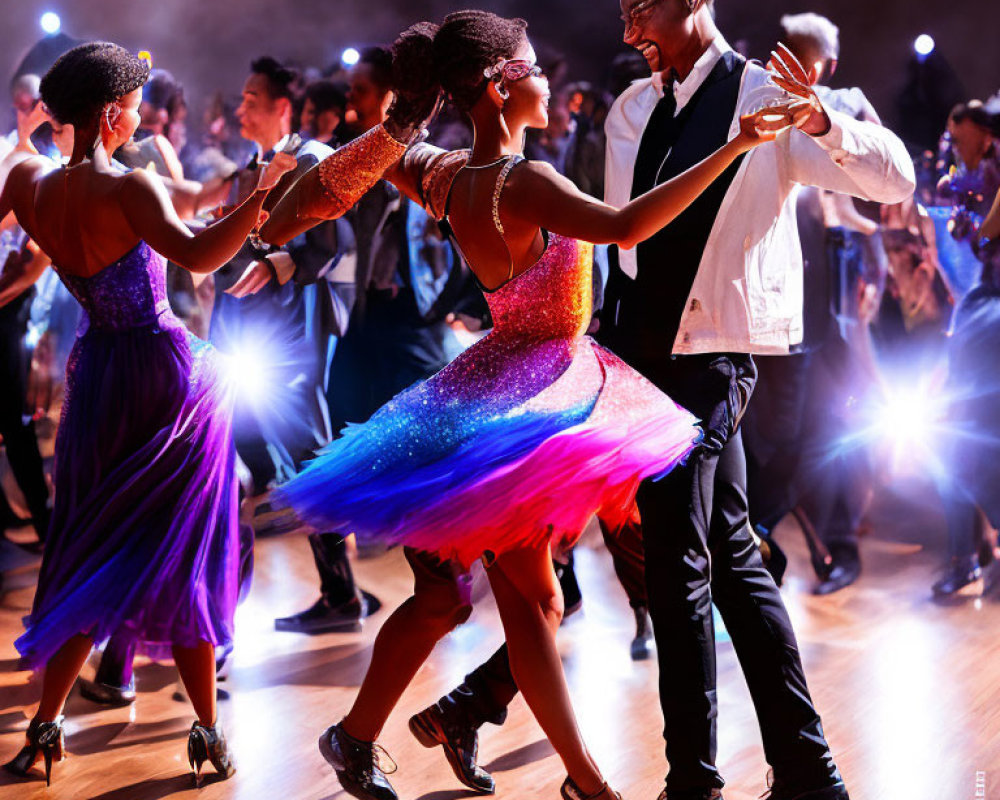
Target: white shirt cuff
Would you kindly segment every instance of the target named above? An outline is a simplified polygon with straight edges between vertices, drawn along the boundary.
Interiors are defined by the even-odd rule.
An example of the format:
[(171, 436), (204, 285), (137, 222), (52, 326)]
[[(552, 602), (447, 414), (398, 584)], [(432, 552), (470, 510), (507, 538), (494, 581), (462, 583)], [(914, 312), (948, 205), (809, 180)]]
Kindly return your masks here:
[(295, 264), (289, 253), (282, 251), (269, 254), (266, 257), (271, 263), (275, 270), (279, 284), (284, 285), (291, 279), (295, 271)]

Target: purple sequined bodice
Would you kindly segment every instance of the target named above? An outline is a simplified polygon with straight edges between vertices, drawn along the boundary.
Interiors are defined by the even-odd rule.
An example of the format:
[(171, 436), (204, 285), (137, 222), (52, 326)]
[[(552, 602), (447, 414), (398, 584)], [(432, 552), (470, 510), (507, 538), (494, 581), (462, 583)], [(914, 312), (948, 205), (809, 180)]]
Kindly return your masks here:
[(149, 327), (176, 327), (181, 323), (172, 315), (166, 293), (166, 267), (164, 259), (142, 240), (135, 247), (119, 259), (92, 276), (84, 277), (67, 274), (57, 270), (62, 280), (86, 312), (80, 328), (80, 335), (90, 328), (116, 332)]

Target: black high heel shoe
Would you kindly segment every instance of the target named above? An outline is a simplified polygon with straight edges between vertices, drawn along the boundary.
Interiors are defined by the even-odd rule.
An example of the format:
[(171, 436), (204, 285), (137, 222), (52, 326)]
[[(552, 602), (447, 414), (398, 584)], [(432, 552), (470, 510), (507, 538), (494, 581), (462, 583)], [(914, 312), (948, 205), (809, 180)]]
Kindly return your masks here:
[(188, 759), (193, 772), (196, 785), (200, 786), (202, 781), (201, 770), (207, 760), (224, 781), (233, 775), (236, 770), (232, 755), (220, 726), (216, 724), (210, 727), (203, 726), (196, 721), (192, 725), (189, 735), (187, 747)]
[(567, 777), (560, 790), (561, 797), (565, 800), (596, 800), (599, 798), (607, 798), (607, 800), (622, 800), (621, 795), (617, 792), (611, 790), (607, 783), (604, 783), (600, 789), (595, 793), (587, 795), (580, 789), (570, 777)]
[(25, 778), (40, 756), (44, 761), (46, 782), (47, 786), (51, 784), (52, 762), (62, 761), (64, 757), (64, 740), (63, 717), (59, 716), (52, 722), (42, 722), (35, 718), (30, 722), (27, 732), (27, 743), (12, 760), (4, 765), (4, 770)]

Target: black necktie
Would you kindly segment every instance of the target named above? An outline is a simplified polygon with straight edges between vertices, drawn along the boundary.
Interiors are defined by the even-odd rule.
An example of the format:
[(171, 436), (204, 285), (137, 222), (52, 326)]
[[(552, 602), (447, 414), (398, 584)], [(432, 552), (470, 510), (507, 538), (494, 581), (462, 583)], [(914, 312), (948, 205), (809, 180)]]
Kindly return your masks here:
[(633, 199), (649, 191), (657, 185), (657, 179), (660, 169), (677, 140), (680, 132), (680, 126), (675, 116), (677, 106), (674, 91), (674, 80), (664, 83), (664, 94), (655, 107), (644, 131), (641, 140), (634, 171), (632, 194)]

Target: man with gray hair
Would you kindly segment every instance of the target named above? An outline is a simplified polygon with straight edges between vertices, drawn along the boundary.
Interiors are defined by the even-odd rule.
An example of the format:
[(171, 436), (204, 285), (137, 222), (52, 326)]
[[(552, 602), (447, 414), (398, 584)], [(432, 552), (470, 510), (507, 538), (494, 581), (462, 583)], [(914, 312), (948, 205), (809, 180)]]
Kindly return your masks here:
[[(861, 565), (857, 533), (866, 497), (868, 462), (864, 449), (834, 447), (849, 436), (847, 409), (850, 397), (859, 391), (859, 382), (871, 377), (874, 363), (858, 304), (862, 285), (878, 285), (884, 259), (880, 243), (873, 240), (879, 225), (859, 213), (849, 195), (803, 185), (796, 197), (797, 222), (803, 257), (803, 340), (790, 357), (758, 357), (758, 404), (751, 407), (744, 422), (748, 454), (748, 485), (752, 523), (764, 538), (796, 504), (816, 535), (808, 537), (818, 581), (813, 591), (823, 596), (843, 589), (859, 577)], [(802, 65), (812, 86), (824, 105), (859, 121), (880, 124), (878, 115), (859, 88), (832, 90), (820, 84), (834, 75), (839, 57), (839, 30), (829, 19), (813, 13), (783, 16), (783, 39)], [(772, 553), (779, 552), (768, 538)]]

